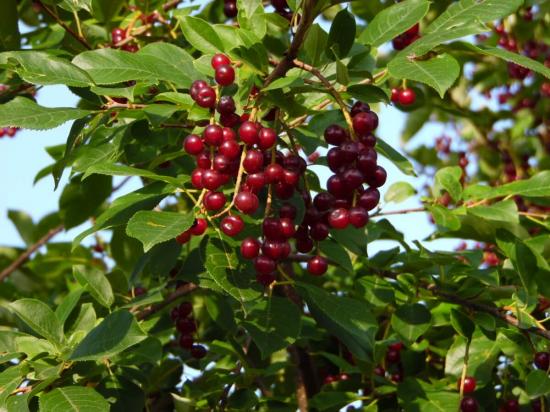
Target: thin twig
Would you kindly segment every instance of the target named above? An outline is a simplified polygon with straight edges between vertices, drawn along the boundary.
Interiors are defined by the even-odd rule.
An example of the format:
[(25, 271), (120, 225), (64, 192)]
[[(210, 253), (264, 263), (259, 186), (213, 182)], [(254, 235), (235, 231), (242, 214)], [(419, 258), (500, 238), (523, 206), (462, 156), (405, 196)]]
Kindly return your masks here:
[(47, 14), (57, 22), (61, 27), (78, 41), (86, 48), (89, 50), (92, 50), (92, 46), (88, 42), (83, 36), (81, 36), (73, 30), (64, 22), (59, 18), (59, 16), (50, 9), (40, 0), (35, 0)]
[(28, 260), (34, 252), (44, 245), (52, 238), (59, 233), (64, 229), (64, 225), (60, 225), (48, 231), (44, 236), (31, 246), (0, 273), (0, 282), (1, 282)]
[(177, 288), (172, 294), (171, 294), (166, 297), (163, 301), (152, 306), (138, 313), (135, 317), (139, 320), (143, 320), (153, 315), (166, 307), (175, 301), (188, 294), (194, 290), (198, 288), (198, 285), (191, 283), (187, 283)]

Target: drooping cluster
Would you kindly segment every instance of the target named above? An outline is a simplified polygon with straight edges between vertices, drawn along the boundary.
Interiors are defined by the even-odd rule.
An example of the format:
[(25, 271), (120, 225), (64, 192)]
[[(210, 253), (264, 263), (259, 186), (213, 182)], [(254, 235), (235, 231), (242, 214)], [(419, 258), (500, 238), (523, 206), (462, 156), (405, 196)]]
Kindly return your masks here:
[(126, 41), (128, 36), (127, 30), (122, 28), (118, 27), (111, 30), (111, 47), (115, 48), (119, 48), (122, 50), (133, 53), (137, 52), (139, 50), (139, 46), (133, 41)]
[(415, 41), (420, 38), (419, 28), (419, 24), (417, 23), (405, 32), (399, 35), (392, 40), (392, 45), (395, 50), (403, 50)]
[(202, 345), (195, 343), (194, 335), (197, 330), (197, 325), (192, 315), (193, 307), (190, 302), (183, 302), (178, 306), (173, 308), (170, 314), (172, 320), (175, 324), (177, 330), (180, 334), (178, 342), (181, 348), (188, 351), (193, 358), (197, 359), (201, 359), (205, 357), (207, 353), (206, 348)]

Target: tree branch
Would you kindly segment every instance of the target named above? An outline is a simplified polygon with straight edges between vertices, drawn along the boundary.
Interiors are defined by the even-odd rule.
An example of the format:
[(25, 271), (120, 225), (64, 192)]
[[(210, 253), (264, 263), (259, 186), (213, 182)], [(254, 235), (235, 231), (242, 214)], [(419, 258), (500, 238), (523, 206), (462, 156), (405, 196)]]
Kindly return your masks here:
[(305, 385), (301, 364), (300, 356), (297, 349), (294, 345), (290, 345), (287, 349), (294, 364), (296, 369), (295, 374), (296, 391), (296, 395), (298, 406), (298, 410), (301, 412), (306, 412), (309, 410), (308, 403), (308, 397)]
[(42, 246), (46, 244), (49, 240), (59, 233), (64, 229), (64, 225), (59, 225), (51, 230), (34, 244), (30, 246), (27, 250), (16, 259), (8, 266), (0, 272), (0, 282), (1, 282), (28, 260), (32, 254)]
[(194, 290), (198, 288), (198, 285), (191, 283), (187, 283), (177, 288), (173, 293), (172, 293), (166, 297), (164, 301), (158, 303), (138, 313), (135, 317), (139, 320), (143, 320), (153, 315), (166, 307), (175, 301), (188, 294)]
[(59, 18), (59, 16), (50, 9), (40, 0), (35, 0), (45, 12), (52, 18), (67, 32), (78, 41), (86, 48), (89, 50), (92, 50), (92, 47), (84, 37), (79, 35), (73, 30), (64, 22)]

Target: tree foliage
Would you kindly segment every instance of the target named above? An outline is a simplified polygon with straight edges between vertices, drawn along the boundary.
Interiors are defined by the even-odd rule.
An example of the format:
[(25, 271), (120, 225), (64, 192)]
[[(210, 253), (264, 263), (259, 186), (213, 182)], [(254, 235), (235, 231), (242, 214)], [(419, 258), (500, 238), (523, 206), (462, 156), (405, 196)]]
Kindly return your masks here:
[[(347, 407), (368, 411), (490, 411), (549, 410), (550, 390), (547, 318), (550, 305), (550, 170), (550, 63), (549, 0), (405, 0), (401, 1), (281, 0), (214, 0), (200, 3), (159, 0), (1, 0), (0, 5), (0, 138), (14, 137), (20, 129), (45, 130), (73, 121), (66, 144), (48, 149), (53, 164), (38, 173), (37, 179), (51, 177), (56, 189), (64, 173), (70, 180), (61, 190), (59, 210), (36, 222), (22, 210), (7, 213), (28, 248), (0, 247), (0, 411), (166, 411), (239, 410), (332, 411)], [(379, 109), (390, 104), (408, 116), (398, 148), (375, 136)], [(42, 86), (64, 85), (80, 98), (77, 107), (44, 107), (35, 102)], [(432, 219), (432, 236), (411, 242), (385, 216), (402, 214), (408, 219)], [(396, 166), (399, 181), (385, 187), (382, 203), (378, 189), (386, 182), (386, 171), (376, 163), (382, 158)], [(449, 132), (428, 141), (418, 134), (429, 121)], [(79, 226), (82, 232), (71, 243), (55, 242), (57, 233)], [(436, 250), (428, 240), (457, 239), (455, 250)], [(369, 256), (374, 241), (388, 240), (395, 244)], [(414, 198), (419, 207), (401, 210), (390, 205)], [(141, 187), (123, 195), (119, 191), (130, 178)]]

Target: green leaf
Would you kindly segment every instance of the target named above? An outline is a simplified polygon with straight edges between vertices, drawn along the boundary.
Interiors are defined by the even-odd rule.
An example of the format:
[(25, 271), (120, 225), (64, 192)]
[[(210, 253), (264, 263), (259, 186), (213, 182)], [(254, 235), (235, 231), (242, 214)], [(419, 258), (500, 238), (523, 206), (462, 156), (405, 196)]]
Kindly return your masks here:
[(427, 206), (427, 210), (431, 213), (436, 224), (442, 228), (445, 228), (452, 231), (460, 229), (461, 225), (460, 219), (450, 210), (445, 207), (441, 205)]
[(107, 412), (111, 409), (109, 403), (99, 394), (93, 389), (89, 387), (73, 386), (57, 388), (40, 396), (40, 412), (57, 412), (61, 411), (68, 412)]
[(92, 79), (85, 71), (74, 65), (70, 61), (55, 56), (45, 52), (31, 51), (11, 51), (9, 52), (0, 53), (0, 66), (4, 66), (16, 72), (21, 78), (30, 83), (42, 85), (48, 85), (63, 84), (68, 86), (81, 87), (88, 87), (94, 84)]
[(72, 108), (48, 108), (37, 105), (33, 100), (22, 97), (17, 97), (7, 103), (0, 105), (0, 127), (16, 127), (34, 130), (40, 130), (51, 129), (61, 125), (67, 121), (81, 118), (91, 113), (92, 111)]
[(15, 301), (9, 304), (10, 309), (14, 311), (21, 320), (35, 332), (46, 339), (50, 342), (56, 345), (60, 345), (64, 340), (63, 328), (55, 314), (48, 305), (36, 299), (26, 299), (28, 298)]
[(337, 264), (338, 268), (344, 269), (347, 273), (353, 273), (353, 267), (351, 259), (348, 253), (340, 243), (330, 239), (324, 240), (326, 241), (319, 242), (319, 248), (323, 254), (329, 257), (329, 259)]
[(109, 315), (97, 326), (89, 332), (83, 340), (79, 343), (70, 356), (69, 360), (77, 361), (94, 360), (98, 360), (104, 358), (109, 358), (138, 343), (147, 338), (147, 334), (143, 331), (131, 313), (125, 310), (117, 310)]
[(304, 85), (304, 79), (298, 76), (293, 76), (289, 75), (279, 79), (277, 79), (270, 84), (265, 88), (262, 89), (264, 92), (283, 88), (292, 87), (300, 87)]
[(225, 47), (222, 41), (211, 24), (200, 18), (188, 16), (177, 16), (185, 39), (196, 49), (204, 53), (211, 53), (213, 54), (223, 52), (225, 51)]
[(387, 94), (380, 88), (374, 85), (370, 85), (356, 84), (357, 85), (352, 85), (347, 88), (347, 93), (351, 95), (354, 99), (362, 101), (368, 103), (375, 103), (384, 102), (389, 103), (389, 98)]
[(92, 0), (61, 0), (61, 2), (59, 2), (59, 6), (64, 9), (70, 11), (74, 11), (85, 10), (91, 13), (92, 13)]
[(0, 50), (14, 50), (20, 48), (20, 35), (18, 23), (19, 19), (17, 7), (17, 0), (4, 0), (0, 2)]
[(8, 217), (12, 222), (16, 228), (19, 234), (24, 241), (26, 245), (32, 245), (35, 241), (35, 235), (34, 237), (35, 226), (32, 220), (31, 216), (24, 212), (16, 210), (8, 210)]
[(6, 402), (8, 398), (17, 387), (22, 383), (25, 378), (25, 376), (28, 372), (28, 364), (20, 364), (15, 366), (10, 367), (4, 370), (0, 374), (0, 410), (7, 411), (5, 408)]
[(528, 395), (531, 399), (539, 398), (546, 395), (550, 393), (550, 378), (547, 372), (542, 370), (534, 370), (529, 373), (526, 379), (525, 385), (526, 391)]
[(356, 255), (362, 256), (366, 254), (367, 244), (367, 237), (366, 232), (364, 228), (356, 228), (351, 225), (349, 225), (346, 229), (342, 230), (331, 230), (331, 236), (336, 242), (344, 247), (351, 252)]
[(301, 326), (301, 314), (299, 308), (284, 298), (272, 296), (272, 298), (259, 300), (250, 310), (247, 317), (241, 324), (247, 330), (258, 347), (264, 359), (268, 357), (273, 353), (294, 343), (300, 332)]
[(351, 50), (355, 39), (356, 31), (356, 24), (355, 17), (346, 9), (342, 9), (336, 16), (333, 21), (330, 29), (326, 47), (326, 51), (327, 55), (341, 58), (345, 58)]
[(252, 289), (251, 285), (255, 285), (255, 281), (251, 275), (249, 268), (243, 267), (233, 247), (223, 240), (218, 238), (206, 238), (203, 240), (204, 250), (203, 262), (206, 272), (201, 279), (201, 286), (207, 287), (216, 290), (223, 291), (241, 303), (252, 300), (261, 295), (260, 289)]
[(412, 163), (382, 139), (378, 137), (377, 140), (376, 150), (377, 150), (379, 154), (385, 157), (389, 160), (404, 173), (412, 176), (416, 176)]
[(451, 309), (450, 316), (450, 320), (451, 324), (456, 331), (461, 335), (468, 339), (471, 339), (475, 329), (475, 325), (470, 318), (460, 311), (455, 309)]
[(304, 43), (303, 49), (307, 57), (307, 62), (316, 67), (326, 60), (324, 53), (328, 39), (328, 34), (322, 29), (320, 25), (316, 23), (311, 26), (307, 33)]
[(369, 22), (368, 26), (359, 37), (360, 42), (377, 47), (409, 29), (422, 19), (428, 13), (430, 2), (426, 0), (405, 0), (405, 1), (392, 5), (386, 8), (375, 16), (373, 20)]
[(495, 187), (476, 185), (472, 185), (465, 189), (464, 194), (464, 200), (476, 200), (485, 199), (489, 200), (494, 198), (518, 195), (529, 197), (546, 197), (550, 196), (550, 171), (543, 171), (528, 179), (515, 181), (510, 183)]
[(384, 200), (387, 202), (393, 202), (398, 203), (402, 202), (415, 194), (416, 194), (416, 190), (410, 183), (406, 182), (395, 182), (388, 188), (384, 196)]
[(388, 67), (389, 74), (398, 79), (407, 79), (424, 83), (435, 89), (439, 94), (442, 99), (446, 91), (454, 84), (460, 73), (460, 66), (454, 57), (448, 54), (442, 54), (428, 60), (418, 60), (410, 59), (402, 55), (397, 56), (389, 62)]
[(297, 283), (297, 290), (306, 302), (313, 316), (319, 325), (327, 329), (332, 335), (337, 336), (350, 351), (361, 360), (365, 360), (372, 359), (372, 352), (374, 345), (375, 336), (378, 328), (376, 319), (368, 310), (364, 304), (360, 301), (347, 297), (338, 296), (330, 294), (320, 288), (302, 283)]
[(63, 325), (76, 306), (81, 296), (84, 291), (83, 289), (76, 289), (65, 296), (63, 300), (56, 309), (55, 315)]
[(404, 305), (398, 308), (393, 314), (391, 320), (391, 324), (394, 331), (398, 334), (406, 341), (410, 343), (414, 342), (431, 327), (431, 312), (423, 305), (416, 303), (409, 305)]
[(517, 204), (512, 200), (508, 200), (495, 203), (489, 206), (477, 206), (468, 208), (466, 213), (479, 217), (483, 219), (504, 222), (508, 222), (519, 223), (519, 218)]
[(240, 28), (243, 29), (248, 30), (256, 35), (258, 39), (262, 39), (266, 36), (267, 26), (266, 16), (264, 10), (264, 6), (261, 0), (237, 0), (238, 13), (237, 17)]
[(445, 167), (437, 171), (435, 175), (434, 196), (439, 197), (443, 194), (443, 190), (447, 191), (452, 198), (456, 202), (461, 199), (462, 191), (462, 185), (460, 181), (463, 172), (461, 168), (457, 166), (451, 166), (449, 167)]
[(444, 386), (436, 383), (429, 383), (419, 379), (415, 379), (411, 377), (407, 377), (404, 382), (400, 383), (397, 388), (399, 403), (403, 410), (408, 411), (436, 412), (449, 411), (454, 411), (459, 410), (460, 398), (459, 394), (456, 390), (450, 391)]
[(114, 303), (114, 294), (111, 285), (108, 280), (103, 271), (95, 267), (81, 265), (73, 266), (73, 274), (80, 284), (85, 287), (98, 303), (107, 308), (108, 308)]
[(157, 181), (161, 181), (175, 185), (179, 187), (185, 182), (185, 180), (172, 177), (172, 176), (159, 175), (146, 169), (141, 169), (121, 164), (107, 163), (104, 162), (95, 164), (87, 168), (85, 173), (82, 179), (87, 179), (90, 175), (97, 174), (113, 176), (138, 176)]
[(191, 213), (187, 213), (144, 211), (138, 211), (128, 222), (126, 233), (130, 236), (139, 240), (143, 245), (145, 252), (149, 251), (155, 245), (175, 238), (177, 236), (191, 227), (194, 221), (194, 215)]

